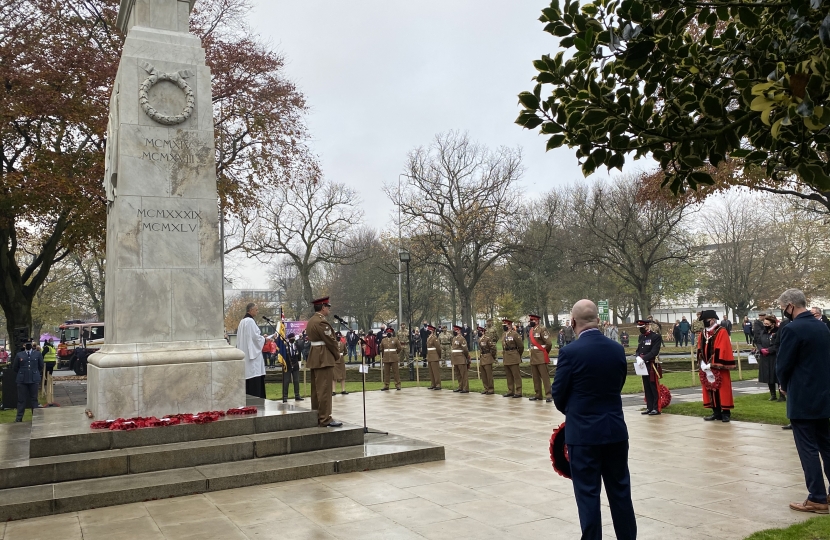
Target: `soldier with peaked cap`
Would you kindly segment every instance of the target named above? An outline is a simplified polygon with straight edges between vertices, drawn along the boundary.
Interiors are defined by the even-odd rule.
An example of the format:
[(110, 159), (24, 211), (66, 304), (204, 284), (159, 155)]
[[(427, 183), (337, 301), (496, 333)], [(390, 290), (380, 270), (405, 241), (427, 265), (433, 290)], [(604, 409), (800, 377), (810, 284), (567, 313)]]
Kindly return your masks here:
[(703, 401), (703, 406), (712, 410), (712, 415), (705, 417), (706, 421), (720, 420), (724, 422), (731, 422), (731, 411), (734, 407), (730, 370), (735, 369), (736, 365), (729, 332), (723, 327), (718, 324), (719, 318), (714, 310), (706, 310), (701, 312), (699, 319), (703, 324), (704, 328), (700, 334), (697, 346), (697, 357), (699, 364), (699, 375), (702, 383)]
[(312, 302), (315, 313), (308, 322), (306, 328), (306, 334), (310, 343), (310, 349), (307, 361), (307, 365), (311, 373), (311, 408), (318, 411), (318, 426), (323, 427), (340, 427), (343, 423), (334, 421), (331, 416), (332, 408), (332, 399), (331, 390), (333, 382), (333, 372), (336, 358), (341, 354), (335, 336), (334, 330), (326, 318), (330, 312), (331, 305), (328, 297), (316, 299)]
[(535, 393), (534, 397), (528, 399), (532, 401), (538, 401), (545, 399), (548, 403), (552, 402), (551, 392), (550, 375), (548, 369), (548, 365), (550, 362), (549, 354), (552, 347), (552, 339), (549, 332), (541, 323), (541, 319), (538, 315), (530, 314), (529, 316), (528, 340), (530, 344), (530, 363)]
[(648, 415), (660, 415), (658, 381), (662, 373), (657, 361), (662, 344), (662, 338), (659, 332), (652, 332), (652, 322), (648, 320), (638, 320), (636, 323), (640, 333), (638, 340), (638, 346), (635, 354), (637, 363), (648, 368), (648, 375), (642, 376), (646, 402), (646, 410), (641, 414)]
[(430, 385), (429, 390), (441, 390), (441, 376), (440, 367), (441, 361), (440, 346), (440, 342), (436, 335), (436, 327), (428, 324), (426, 327), (429, 333), (426, 343), (425, 356), (428, 363), (430, 376)]
[(470, 363), (470, 357), (466, 339), (463, 335), (461, 326), (453, 325), (453, 338), (451, 342), (451, 358), (453, 369), (456, 375), (458, 383), (457, 388), (452, 392), (469, 393), (468, 376), (468, 367)]
[(523, 341), (519, 335), (512, 326), (512, 321), (503, 318), (503, 326), (504, 334), (502, 339), (503, 359), (503, 363), (507, 379), (508, 393), (503, 396), (507, 397), (522, 398), (522, 386), (521, 375), (519, 367), (524, 349)]
[(489, 395), (494, 394), (493, 366), (497, 353), (496, 342), (488, 334), (486, 329), (482, 327), (478, 327), (479, 349), (479, 363), (481, 371), (481, 377), (483, 385), (483, 389), (482, 394)]
[(386, 337), (382, 340), (381, 345), (383, 372), (383, 380), (384, 384), (383, 391), (388, 391), (391, 380), (390, 376), (394, 374), (396, 390), (401, 390), (401, 386), (399, 368), (398, 364), (402, 346), (398, 338), (394, 334), (394, 329), (390, 327), (386, 329)]

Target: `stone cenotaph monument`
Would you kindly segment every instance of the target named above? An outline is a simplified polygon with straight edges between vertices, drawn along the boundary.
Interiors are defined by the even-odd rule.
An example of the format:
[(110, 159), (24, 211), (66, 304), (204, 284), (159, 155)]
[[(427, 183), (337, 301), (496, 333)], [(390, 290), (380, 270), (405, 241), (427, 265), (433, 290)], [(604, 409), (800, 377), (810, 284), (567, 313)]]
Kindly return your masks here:
[(106, 260), (105, 345), (88, 362), (88, 408), (97, 419), (171, 414), (226, 409), (245, 405), (244, 354), (223, 340), (223, 284), (210, 75), (199, 39), (188, 32), (190, 14), (195, 0), (121, 0), (117, 26), (127, 34), (111, 97), (106, 156), (105, 184), (108, 203)]

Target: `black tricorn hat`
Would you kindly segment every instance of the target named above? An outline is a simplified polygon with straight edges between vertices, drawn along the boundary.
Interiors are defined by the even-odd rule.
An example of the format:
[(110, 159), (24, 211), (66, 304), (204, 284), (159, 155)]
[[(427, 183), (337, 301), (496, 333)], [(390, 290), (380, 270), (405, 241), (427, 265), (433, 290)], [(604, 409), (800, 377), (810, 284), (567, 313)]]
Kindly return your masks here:
[(568, 452), (565, 442), (565, 423), (563, 422), (553, 433), (551, 437), (549, 450), (552, 463), (554, 469), (559, 475), (569, 479), (571, 478), (571, 469), (569, 461)]
[(698, 318), (699, 321), (705, 321), (709, 319), (714, 319), (719, 320), (719, 318), (717, 314), (714, 310), (703, 310)]

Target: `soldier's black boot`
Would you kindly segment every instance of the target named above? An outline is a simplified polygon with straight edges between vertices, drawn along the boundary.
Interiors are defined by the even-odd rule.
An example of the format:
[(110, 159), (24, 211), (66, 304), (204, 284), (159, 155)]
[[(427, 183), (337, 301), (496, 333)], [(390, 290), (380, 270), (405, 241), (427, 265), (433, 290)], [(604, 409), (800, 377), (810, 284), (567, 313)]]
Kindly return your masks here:
[(731, 415), (730, 411), (726, 410), (724, 411), (723, 411), (721, 420), (725, 423), (729, 423), (731, 420)]

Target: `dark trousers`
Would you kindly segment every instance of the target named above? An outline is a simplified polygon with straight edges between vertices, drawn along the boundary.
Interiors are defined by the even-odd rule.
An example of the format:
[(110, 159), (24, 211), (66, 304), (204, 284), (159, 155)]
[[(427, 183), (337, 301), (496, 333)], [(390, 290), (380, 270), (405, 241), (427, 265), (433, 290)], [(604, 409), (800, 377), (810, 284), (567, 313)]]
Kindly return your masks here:
[(656, 381), (651, 381), (649, 376), (642, 376), (643, 383), (646, 401), (647, 410), (652, 411), (658, 411), (658, 402), (659, 396)]
[(617, 540), (636, 540), (637, 530), (631, 495), (630, 475), (627, 462), (629, 445), (627, 441), (597, 446), (569, 445), (568, 449), (574, 490), (582, 531), (582, 540), (602, 540), (602, 530), (600, 504), (601, 484), (604, 483)]
[(246, 380), (246, 394), (255, 397), (261, 398), (265, 398), (264, 376), (255, 376)]
[(686, 347), (690, 346), (689, 345), (689, 332), (681, 334), (680, 339), (680, 345)]
[(16, 420), (22, 420), (26, 408), (34, 408), (38, 407), (38, 397), (39, 383), (17, 383), (18, 399)]
[(827, 492), (824, 475), (830, 478), (830, 420), (826, 419), (814, 420), (804, 420), (792, 419), (791, 422), (795, 443), (804, 473), (806, 485), (809, 493), (808, 497), (812, 502), (827, 503)]
[(287, 399), (290, 384), (293, 380), (295, 398), (300, 397), (299, 380), (299, 365), (290, 367), (285, 371), (283, 373), (283, 390), (282, 395), (283, 399)]

